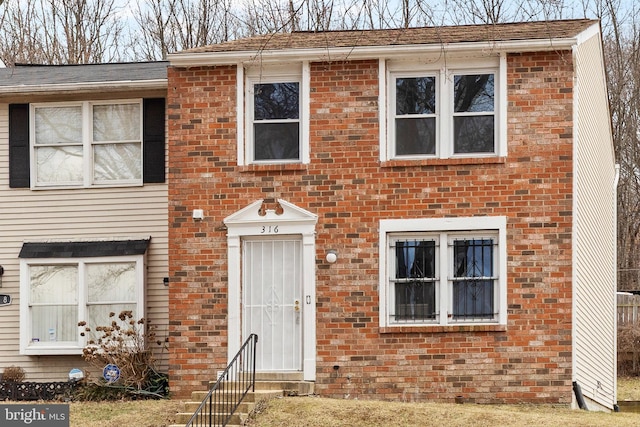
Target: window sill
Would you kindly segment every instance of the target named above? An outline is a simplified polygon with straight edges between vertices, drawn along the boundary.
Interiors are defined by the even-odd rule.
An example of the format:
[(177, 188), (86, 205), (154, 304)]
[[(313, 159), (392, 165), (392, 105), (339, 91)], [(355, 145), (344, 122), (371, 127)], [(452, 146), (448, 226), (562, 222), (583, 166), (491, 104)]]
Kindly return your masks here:
[(305, 171), (309, 168), (307, 164), (297, 163), (284, 163), (282, 164), (253, 164), (241, 166), (239, 168), (239, 173), (248, 172), (281, 171)]
[(36, 356), (45, 355), (80, 355), (83, 353), (83, 349), (79, 347), (62, 346), (58, 347), (54, 346), (43, 346), (30, 346), (22, 351), (21, 354), (26, 355)]
[(506, 157), (501, 157), (493, 156), (491, 157), (482, 157), (446, 158), (410, 159), (394, 159), (381, 162), (381, 167), (385, 168), (402, 167), (429, 166), (467, 165), (484, 164), (506, 164)]
[(378, 328), (381, 334), (398, 333), (442, 333), (465, 332), (504, 332), (508, 329), (506, 325), (471, 325), (467, 324), (465, 325), (449, 325), (445, 326), (435, 325), (431, 326), (423, 325), (418, 325), (414, 326), (410, 325), (387, 326)]
[(83, 190), (102, 189), (143, 187), (152, 183), (141, 183), (129, 183), (107, 184), (97, 184), (85, 186), (70, 186), (72, 185), (64, 186), (60, 185), (42, 186), (32, 186), (29, 190), (36, 191), (59, 190)]

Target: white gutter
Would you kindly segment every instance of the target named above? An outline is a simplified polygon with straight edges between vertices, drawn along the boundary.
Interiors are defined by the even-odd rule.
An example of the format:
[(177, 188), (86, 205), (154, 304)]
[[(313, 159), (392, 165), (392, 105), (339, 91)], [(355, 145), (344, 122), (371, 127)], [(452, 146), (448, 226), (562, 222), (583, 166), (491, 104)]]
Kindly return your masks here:
[(435, 43), (416, 45), (388, 45), (382, 46), (311, 48), (267, 50), (204, 52), (191, 52), (168, 54), (170, 65), (179, 67), (227, 65), (250, 62), (305, 61), (352, 60), (363, 59), (404, 57), (413, 55), (440, 54), (444, 50), (450, 53), (472, 53), (483, 52), (487, 53), (562, 50), (571, 49), (578, 41), (578, 36), (571, 38), (480, 42), (452, 43)]
[(0, 86), (0, 95), (19, 94), (34, 94), (57, 93), (91, 91), (101, 91), (103, 92), (117, 90), (140, 90), (163, 89), (167, 89), (167, 79), (155, 79), (151, 80), (116, 81), (98, 82), (89, 82), (73, 83), (51, 84), (29, 85)]

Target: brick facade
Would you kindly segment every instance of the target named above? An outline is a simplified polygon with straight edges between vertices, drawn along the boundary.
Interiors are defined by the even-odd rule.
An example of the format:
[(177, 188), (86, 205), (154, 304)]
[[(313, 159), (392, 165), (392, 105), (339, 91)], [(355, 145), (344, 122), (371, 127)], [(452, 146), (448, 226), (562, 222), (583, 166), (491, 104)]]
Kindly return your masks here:
[[(316, 393), (340, 398), (451, 401), (459, 395), (478, 403), (501, 402), (571, 403), (572, 318), (572, 142), (573, 68), (571, 51), (513, 54), (507, 56), (508, 124), (508, 155), (503, 158), (379, 162), (378, 62), (364, 60), (310, 64), (310, 165), (238, 166), (236, 143), (236, 69), (232, 66), (182, 68), (170, 67), (168, 78), (169, 157), (170, 375), (173, 396), (183, 397), (202, 386), (226, 365), (227, 325), (227, 243), (223, 219), (258, 199), (283, 199), (318, 215), (316, 231), (317, 353)], [(378, 230), (380, 218), (465, 217), (500, 214), (507, 217), (508, 319), (506, 327), (416, 328), (398, 333), (378, 327)], [(330, 266), (323, 261), (327, 249), (338, 250), (338, 262)], [(205, 219), (199, 223), (191, 219), (192, 209), (204, 209)]]

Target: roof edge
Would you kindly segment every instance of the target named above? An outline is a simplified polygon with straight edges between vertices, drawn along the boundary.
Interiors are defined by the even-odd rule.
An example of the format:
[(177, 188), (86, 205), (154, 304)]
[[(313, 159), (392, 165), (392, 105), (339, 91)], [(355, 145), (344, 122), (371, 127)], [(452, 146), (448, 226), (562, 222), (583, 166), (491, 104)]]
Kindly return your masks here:
[(278, 61), (317, 61), (321, 62), (332, 61), (383, 58), (389, 59), (402, 56), (433, 53), (440, 54), (444, 50), (452, 53), (497, 52), (519, 52), (549, 50), (561, 50), (570, 49), (579, 42), (579, 34), (574, 37), (567, 38), (531, 39), (508, 41), (471, 42), (461, 43), (440, 43), (413, 45), (376, 46), (358, 47), (295, 49), (283, 49), (275, 50), (251, 51), (179, 53), (168, 54), (169, 65), (178, 67), (201, 66), (230, 65), (240, 63), (261, 62), (266, 63)]
[(65, 83), (55, 84), (22, 85), (6, 86), (0, 86), (0, 95), (21, 94), (45, 94), (50, 93), (73, 92), (104, 90), (114, 90), (118, 89), (125, 90), (142, 90), (163, 89), (167, 89), (167, 78), (163, 79), (142, 80), (122, 81), (98, 82)]

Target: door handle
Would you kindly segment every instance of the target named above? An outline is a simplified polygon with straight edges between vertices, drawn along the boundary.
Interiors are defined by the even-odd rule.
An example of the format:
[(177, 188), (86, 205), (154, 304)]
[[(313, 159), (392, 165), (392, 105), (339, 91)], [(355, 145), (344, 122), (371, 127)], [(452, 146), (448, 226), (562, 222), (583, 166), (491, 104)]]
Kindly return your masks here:
[(295, 300), (294, 303), (294, 310), (297, 312), (301, 311), (300, 310), (300, 302), (299, 300)]

